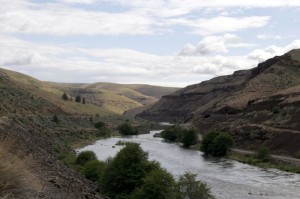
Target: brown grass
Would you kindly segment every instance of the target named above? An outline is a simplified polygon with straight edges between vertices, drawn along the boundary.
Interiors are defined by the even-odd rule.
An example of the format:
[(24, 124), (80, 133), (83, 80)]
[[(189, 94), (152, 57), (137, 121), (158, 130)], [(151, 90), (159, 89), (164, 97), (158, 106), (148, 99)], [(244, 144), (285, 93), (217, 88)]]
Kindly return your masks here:
[(14, 141), (11, 139), (0, 140), (0, 199), (17, 198), (30, 198), (34, 196), (30, 195), (38, 188), (38, 181), (36, 177), (30, 172), (30, 168), (32, 165), (32, 161), (30, 157), (26, 157), (19, 152), (13, 153), (13, 149)]

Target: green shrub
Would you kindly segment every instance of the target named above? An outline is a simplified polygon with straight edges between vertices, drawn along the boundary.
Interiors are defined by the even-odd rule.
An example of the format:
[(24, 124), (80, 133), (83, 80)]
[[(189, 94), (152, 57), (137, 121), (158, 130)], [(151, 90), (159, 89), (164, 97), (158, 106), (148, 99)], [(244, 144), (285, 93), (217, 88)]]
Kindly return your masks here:
[(141, 186), (135, 190), (130, 198), (133, 199), (174, 199), (176, 195), (176, 186), (175, 181), (172, 175), (164, 169), (159, 168), (151, 171), (143, 180), (143, 182)]
[(212, 199), (214, 198), (210, 190), (207, 186), (207, 185), (201, 182), (196, 180), (196, 176), (195, 174), (187, 173), (183, 174), (185, 175), (181, 175), (177, 183), (178, 193), (178, 199)]
[(183, 130), (181, 134), (180, 142), (184, 144), (182, 145), (186, 148), (188, 148), (192, 145), (195, 145), (197, 143), (198, 139), (198, 135), (195, 129), (191, 129), (187, 130)]
[(229, 150), (233, 145), (233, 140), (231, 136), (227, 133), (215, 131), (211, 131), (203, 137), (203, 139), (201, 149), (207, 156), (209, 154), (217, 157), (225, 156)]
[(173, 125), (166, 128), (166, 129), (161, 132), (161, 134), (162, 138), (163, 138), (168, 141), (174, 142), (179, 140), (182, 132), (184, 130), (178, 125)]
[(256, 158), (262, 161), (263, 162), (267, 162), (269, 161), (271, 157), (270, 150), (266, 147), (261, 147), (256, 153)]
[(136, 135), (138, 134), (137, 130), (133, 128), (133, 127), (129, 121), (124, 122), (126, 123), (121, 124), (118, 128), (120, 134), (125, 135)]
[(76, 164), (82, 165), (82, 166), (86, 163), (93, 160), (97, 160), (95, 153), (91, 151), (85, 151), (81, 152), (77, 157), (76, 160)]
[(94, 124), (94, 126), (95, 128), (100, 129), (107, 127), (106, 126), (106, 124), (104, 122), (100, 121)]
[(139, 144), (133, 143), (128, 143), (114, 158), (110, 160), (105, 170), (104, 170), (102, 178), (99, 184), (102, 191), (110, 197), (113, 198), (117, 198), (121, 196), (127, 195), (127, 196), (131, 194), (135, 188), (141, 185), (142, 180), (149, 171), (150, 167), (149, 166), (148, 158), (148, 154), (142, 150)]
[(64, 92), (62, 96), (62, 99), (66, 101), (68, 101), (69, 98), (67, 94)]
[(84, 176), (92, 181), (96, 181), (100, 180), (102, 174), (105, 168), (105, 163), (101, 161), (97, 160), (92, 160), (84, 164), (82, 173), (83, 171)]

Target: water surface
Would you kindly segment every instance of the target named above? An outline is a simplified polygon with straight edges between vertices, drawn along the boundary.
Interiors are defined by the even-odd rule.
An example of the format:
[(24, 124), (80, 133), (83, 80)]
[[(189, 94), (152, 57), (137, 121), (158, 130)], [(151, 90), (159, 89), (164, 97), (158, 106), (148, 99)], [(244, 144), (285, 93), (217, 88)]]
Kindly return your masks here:
[(177, 177), (187, 171), (197, 174), (197, 179), (198, 179), (208, 184), (215, 196), (219, 199), (274, 199), (300, 199), (300, 175), (280, 171), (273, 169), (267, 170), (245, 164), (240, 163), (236, 161), (225, 159), (204, 158), (202, 153), (198, 151), (189, 150), (182, 148), (177, 144), (166, 143), (160, 138), (153, 138), (153, 134), (160, 132), (161, 131), (152, 131), (148, 134), (128, 137), (115, 137), (97, 141), (95, 144), (87, 146), (78, 151), (91, 150), (95, 152), (99, 160), (104, 160), (110, 156), (114, 156), (123, 146), (114, 146), (119, 140), (140, 143), (142, 148), (149, 153), (149, 159), (158, 161), (165, 168)]

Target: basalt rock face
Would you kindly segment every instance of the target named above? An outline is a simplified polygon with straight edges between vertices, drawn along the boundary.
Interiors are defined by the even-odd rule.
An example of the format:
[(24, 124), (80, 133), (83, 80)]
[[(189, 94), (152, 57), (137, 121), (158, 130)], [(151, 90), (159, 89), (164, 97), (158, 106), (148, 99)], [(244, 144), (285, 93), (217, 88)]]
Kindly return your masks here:
[(300, 144), (295, 144), (295, 140), (300, 141), (300, 127), (299, 123), (300, 109), (300, 50), (293, 50), (281, 56), (277, 56), (259, 64), (257, 67), (249, 70), (238, 71), (231, 75), (218, 77), (212, 79), (204, 82), (186, 87), (170, 95), (165, 96), (150, 108), (137, 115), (139, 117), (152, 120), (163, 121), (180, 121), (192, 123), (200, 129), (204, 133), (211, 129), (218, 129), (227, 131), (234, 135), (236, 146), (251, 149), (255, 149), (259, 146), (264, 145), (279, 153), (293, 155), (300, 151)]

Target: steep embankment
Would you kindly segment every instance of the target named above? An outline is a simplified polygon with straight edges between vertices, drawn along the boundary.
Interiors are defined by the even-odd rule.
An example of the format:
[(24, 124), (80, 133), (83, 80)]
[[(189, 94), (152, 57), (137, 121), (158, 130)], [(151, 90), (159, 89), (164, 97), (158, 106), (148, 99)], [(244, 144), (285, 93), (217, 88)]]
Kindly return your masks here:
[(211, 128), (229, 131), (234, 136), (237, 146), (250, 149), (255, 149), (260, 146), (264, 145), (272, 149), (275, 153), (294, 155), (300, 151), (300, 132), (299, 118), (300, 114), (300, 50), (294, 50), (284, 55), (272, 58), (260, 64), (255, 68), (248, 70), (235, 72), (233, 75), (218, 77), (208, 81), (186, 87), (170, 95), (163, 97), (149, 109), (137, 115), (140, 117), (155, 120), (166, 120), (168, 121), (179, 120), (192, 123), (205, 132)]
[[(5, 196), (16, 194), (13, 198), (23, 198), (28, 196), (28, 198), (100, 198), (95, 191), (95, 185), (61, 163), (58, 158), (59, 153), (69, 148), (65, 144), (92, 136), (98, 133), (89, 120), (78, 116), (73, 116), (66, 112), (60, 107), (47, 100), (39, 95), (36, 90), (32, 91), (32, 87), (21, 83), (10, 77), (7, 73), (0, 71), (0, 96), (1, 100), (0, 109), (0, 145), (2, 150), (3, 145), (9, 145), (6, 156), (9, 157), (19, 157), (19, 159), (28, 159), (25, 157), (30, 157), (30, 161), (18, 161), (5, 164), (1, 161), (1, 169), (7, 169), (7, 172), (11, 172), (11, 177), (16, 176), (16, 178), (9, 181), (16, 182), (11, 194), (9, 189)], [(18, 183), (21, 179), (25, 171), (31, 174), (25, 176), (27, 181), (29, 177), (35, 182), (27, 183), (25, 188), (21, 190), (22, 187)], [(20, 162), (26, 162), (26, 168), (20, 176), (14, 168)], [(59, 121), (55, 122), (53, 119), (54, 114), (58, 116)], [(31, 82), (34, 86), (35, 81)], [(24, 168), (20, 166), (20, 169)]]

